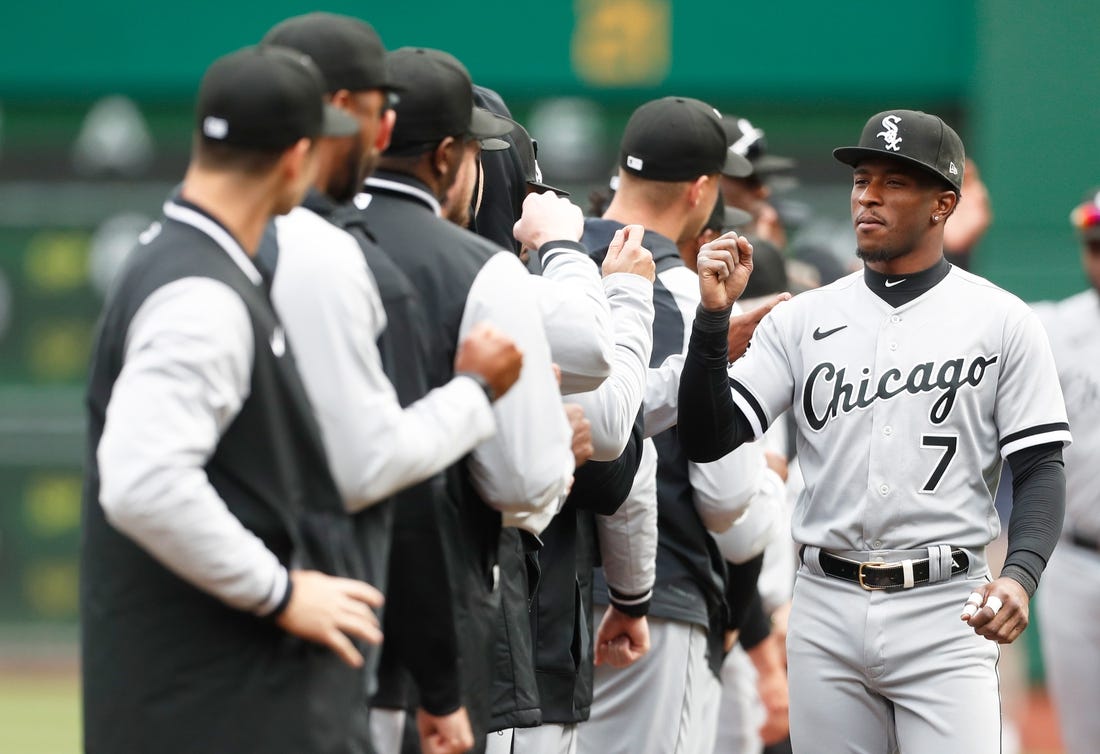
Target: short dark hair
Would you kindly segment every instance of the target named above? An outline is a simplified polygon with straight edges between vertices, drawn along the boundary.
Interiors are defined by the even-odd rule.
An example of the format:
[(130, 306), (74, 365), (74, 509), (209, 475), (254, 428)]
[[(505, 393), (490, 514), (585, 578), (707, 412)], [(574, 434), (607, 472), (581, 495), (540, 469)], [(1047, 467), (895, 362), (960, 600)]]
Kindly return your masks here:
[(245, 147), (212, 141), (196, 134), (193, 140), (193, 156), (198, 166), (205, 169), (241, 173), (252, 176), (262, 175), (272, 170), (285, 151)]

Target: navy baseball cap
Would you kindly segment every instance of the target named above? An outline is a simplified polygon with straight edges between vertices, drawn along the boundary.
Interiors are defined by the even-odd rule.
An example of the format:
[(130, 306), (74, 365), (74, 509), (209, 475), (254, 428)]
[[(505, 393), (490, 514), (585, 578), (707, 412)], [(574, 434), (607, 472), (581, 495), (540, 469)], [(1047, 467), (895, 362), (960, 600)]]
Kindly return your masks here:
[(863, 158), (887, 156), (920, 167), (942, 178), (961, 196), (965, 159), (963, 144), (958, 134), (939, 117), (919, 111), (903, 110), (888, 110), (875, 115), (866, 123), (857, 146), (836, 148), (832, 153), (838, 161), (855, 167)]
[(668, 182), (693, 180), (703, 175), (723, 174), (742, 178), (751, 174), (752, 167), (748, 160), (729, 149), (730, 142), (722, 125), (722, 116), (715, 108), (699, 100), (685, 97), (666, 97), (648, 102), (635, 110), (628, 122), (621, 141), (620, 167), (628, 173), (645, 179)]
[(269, 30), (262, 40), (262, 44), (275, 44), (303, 52), (312, 58), (324, 76), (328, 93), (341, 90), (360, 91), (374, 89), (391, 90), (395, 88), (389, 80), (385, 63), (386, 51), (379, 36), (372, 26), (362, 20), (347, 16), (323, 12), (314, 12), (286, 19)]
[(390, 52), (386, 57), (389, 80), (402, 90), (400, 100), (395, 107), (397, 118), (387, 155), (414, 154), (425, 150), (449, 136), (483, 140), (504, 136), (513, 130), (513, 122), (474, 105), (472, 81), (466, 67), (449, 53), (433, 49), (405, 47)]
[(197, 129), (205, 141), (261, 150), (276, 151), (288, 148), (300, 139), (324, 136), (349, 136), (359, 133), (359, 124), (353, 117), (324, 102), (325, 84), (323, 76), (309, 56), (297, 51), (272, 45), (262, 45), (243, 49), (217, 59), (206, 71), (199, 89), (196, 111)]

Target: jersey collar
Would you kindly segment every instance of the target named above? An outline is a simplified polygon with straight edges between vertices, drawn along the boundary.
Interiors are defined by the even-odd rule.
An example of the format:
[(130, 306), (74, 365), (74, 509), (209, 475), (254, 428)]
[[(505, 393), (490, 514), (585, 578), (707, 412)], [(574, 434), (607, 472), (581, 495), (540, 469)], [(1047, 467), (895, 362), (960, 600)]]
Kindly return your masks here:
[(439, 201), (429, 191), (427, 186), (412, 176), (396, 173), (380, 171), (375, 175), (368, 177), (365, 181), (365, 187), (368, 194), (372, 192), (398, 194), (417, 200), (430, 208), (437, 217), (442, 217), (442, 209)]
[(174, 196), (162, 205), (165, 217), (193, 227), (208, 236), (224, 250), (236, 265), (240, 268), (253, 284), (260, 286), (264, 283), (263, 277), (252, 260), (225, 226), (212, 215), (201, 207), (178, 196)]
[(904, 305), (924, 294), (944, 279), (953, 266), (943, 257), (931, 267), (916, 273), (905, 275), (884, 275), (874, 271), (868, 267), (864, 266), (864, 281), (868, 288), (880, 298), (894, 308)]

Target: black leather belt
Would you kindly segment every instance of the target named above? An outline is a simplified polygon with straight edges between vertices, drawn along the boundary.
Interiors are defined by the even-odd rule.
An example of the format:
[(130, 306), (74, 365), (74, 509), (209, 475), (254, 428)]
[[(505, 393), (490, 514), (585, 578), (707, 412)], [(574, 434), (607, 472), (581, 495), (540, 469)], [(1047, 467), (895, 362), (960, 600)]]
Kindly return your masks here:
[(1070, 539), (1073, 544), (1078, 547), (1090, 550), (1094, 552), (1100, 552), (1100, 540), (1090, 537), (1075, 531), (1071, 535)]
[[(820, 565), (825, 574), (856, 583), (866, 590), (877, 590), (903, 588), (905, 584), (904, 568), (901, 563), (861, 562), (839, 557), (821, 550), (819, 558)], [(912, 560), (913, 585), (929, 582), (930, 568), (928, 558)], [(951, 552), (951, 576), (966, 572), (969, 567), (969, 558), (964, 550), (953, 548)]]

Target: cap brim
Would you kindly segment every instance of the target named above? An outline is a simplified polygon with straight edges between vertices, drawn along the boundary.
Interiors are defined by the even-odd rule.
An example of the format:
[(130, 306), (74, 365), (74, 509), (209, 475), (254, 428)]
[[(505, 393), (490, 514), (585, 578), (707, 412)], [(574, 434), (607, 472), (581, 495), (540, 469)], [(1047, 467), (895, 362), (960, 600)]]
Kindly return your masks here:
[(953, 186), (955, 190), (961, 194), (961, 183), (949, 179), (940, 173), (936, 167), (911, 157), (888, 150), (863, 147), (841, 147), (833, 150), (834, 158), (840, 162), (853, 167), (857, 166), (862, 159), (887, 157), (911, 165), (919, 167), (942, 179)]
[(496, 115), (480, 107), (473, 106), (468, 134), (471, 138), (485, 139), (504, 136), (512, 132), (515, 125), (513, 121)]
[(792, 158), (767, 154), (760, 157), (752, 163), (755, 175), (763, 175), (790, 170), (796, 166), (797, 162)]
[(737, 178), (749, 177), (753, 172), (753, 164), (747, 159), (730, 148), (727, 148), (725, 162), (720, 172), (724, 175)]
[(527, 186), (539, 192), (552, 191), (560, 197), (566, 197), (571, 196), (569, 192), (564, 190), (541, 182), (533, 181), (526, 181)]
[(749, 212), (727, 205), (724, 207), (723, 228), (738, 228), (746, 226), (752, 222), (752, 216)]
[(343, 110), (330, 104), (325, 104), (321, 131), (320, 135), (330, 137), (344, 137), (358, 134), (360, 130), (360, 124), (356, 119)]

